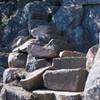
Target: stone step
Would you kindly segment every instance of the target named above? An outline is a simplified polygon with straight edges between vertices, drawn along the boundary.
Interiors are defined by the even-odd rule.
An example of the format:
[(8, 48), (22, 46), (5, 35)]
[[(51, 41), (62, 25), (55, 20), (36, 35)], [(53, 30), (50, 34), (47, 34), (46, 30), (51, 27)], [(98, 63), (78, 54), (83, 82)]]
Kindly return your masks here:
[(67, 92), (62, 91), (58, 91), (44, 90), (36, 90), (32, 92), (29, 92), (25, 90), (21, 87), (13, 86), (9, 84), (8, 85), (4, 85), (4, 86), (1, 91), (0, 98), (0, 100), (82, 100), (83, 96), (83, 92), (69, 92), (65, 91)]
[(56, 69), (68, 69), (81, 68), (86, 68), (86, 57), (65, 57), (63, 58), (54, 58), (53, 61), (52, 66)]
[(49, 66), (48, 67), (42, 68), (39, 69), (27, 74), (25, 77), (25, 79), (22, 79), (20, 82), (23, 88), (27, 90), (33, 90), (38, 89), (44, 87), (43, 80), (42, 76), (45, 71), (50, 69), (53, 67)]
[(33, 95), (32, 93), (25, 90), (21, 87), (19, 87), (8, 85), (4, 85), (4, 86), (1, 91), (0, 98), (0, 100), (34, 100)]
[(58, 70), (50, 70), (46, 71), (43, 75), (44, 84), (47, 89), (56, 90), (65, 91), (69, 91), (73, 92), (72, 91), (74, 92), (79, 91), (83, 91), (84, 89), (85, 84), (88, 73), (85, 69), (62, 69)]
[(32, 92), (35, 98), (33, 99), (36, 100), (82, 100), (83, 96), (83, 92), (69, 92), (59, 91), (45, 90), (37, 90)]

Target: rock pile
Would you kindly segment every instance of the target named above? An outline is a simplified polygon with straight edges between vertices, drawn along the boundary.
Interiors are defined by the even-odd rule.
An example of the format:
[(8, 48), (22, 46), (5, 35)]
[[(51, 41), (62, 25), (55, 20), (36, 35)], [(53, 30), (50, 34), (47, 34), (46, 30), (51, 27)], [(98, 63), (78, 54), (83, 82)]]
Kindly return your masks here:
[[(70, 100), (75, 99), (82, 99), (83, 94), (81, 93), (83, 92), (88, 73), (86, 69), (86, 59), (85, 54), (77, 51), (69, 51), (72, 49), (69, 45), (64, 37), (62, 32), (57, 29), (56, 27), (48, 25), (41, 25), (37, 27), (33, 29), (32, 28), (31, 35), (33, 37), (29, 38), (29, 39), (23, 36), (16, 39), (13, 43), (12, 47), (12, 51), (13, 52), (9, 53), (8, 60), (8, 68), (4, 71), (3, 76), (3, 81), (4, 85), (1, 91), (1, 98), (4, 100), (10, 100), (8, 99), (15, 100), (28, 100), (29, 97), (29, 100), (48, 100), (45, 98), (47, 98), (51, 100), (56, 100), (64, 98), (70, 98)], [(40, 90), (40, 94), (36, 92), (36, 90)], [(64, 96), (60, 95), (60, 92), (64, 93)], [(43, 95), (43, 99), (39, 98)], [(25, 94), (29, 94), (30, 95), (25, 95)]]
[[(3, 36), (0, 36), (1, 40), (0, 48), (0, 52), (7, 52), (5, 56), (0, 56), (0, 100), (84, 100), (91, 100), (93, 93), (93, 98), (99, 100), (100, 96), (97, 95), (99, 90), (99, 68), (99, 60), (100, 50), (97, 51), (99, 45), (92, 46), (98, 42), (98, 36), (100, 28), (100, 23), (99, 13), (98, 9), (100, 8), (100, 1), (96, 0), (42, 0), (38, 1), (30, 0), (5, 0), (0, 3), (0, 22), (3, 22), (5, 20), (2, 18), (8, 18), (6, 25), (1, 28), (3, 28), (1, 33), (4, 32)], [(13, 5), (14, 10), (9, 8)], [(88, 50), (87, 55), (84, 53)], [(11, 16), (15, 11), (15, 15)], [(9, 9), (4, 9), (4, 6)], [(89, 71), (89, 76), (87, 75)], [(11, 13), (8, 11), (11, 10)], [(96, 55), (97, 52), (97, 57)], [(85, 92), (84, 90), (85, 87)]]

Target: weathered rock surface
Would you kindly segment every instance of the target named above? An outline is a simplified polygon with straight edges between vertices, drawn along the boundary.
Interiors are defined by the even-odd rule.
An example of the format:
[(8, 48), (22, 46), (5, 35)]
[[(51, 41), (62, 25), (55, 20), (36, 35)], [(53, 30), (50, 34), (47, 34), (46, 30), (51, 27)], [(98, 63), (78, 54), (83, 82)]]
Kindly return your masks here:
[(19, 37), (15, 38), (13, 42), (12, 43), (11, 49), (12, 48), (13, 49), (25, 43), (29, 38), (28, 36), (17, 36)]
[(38, 45), (31, 45), (29, 46), (27, 52), (28, 50), (28, 54), (32, 55), (33, 57), (46, 58), (52, 58), (57, 56), (57, 54), (55, 50), (53, 49), (46, 48)]
[(3, 66), (0, 66), (0, 76), (3, 76), (3, 73), (5, 69)]
[(63, 33), (55, 27), (54, 26), (46, 25), (40, 25), (42, 26), (38, 26), (38, 27), (33, 29), (31, 32), (32, 37), (35, 38), (36, 38), (41, 41), (45, 44), (48, 43), (53, 37), (53, 39), (57, 37), (58, 34), (58, 36), (61, 35), (59, 36), (63, 35)]
[(62, 2), (62, 0), (44, 0), (49, 3), (53, 6), (60, 6)]
[(76, 51), (85, 52), (87, 51), (87, 47), (86, 42), (84, 36), (84, 31), (82, 27), (80, 26), (78, 26), (74, 28), (72, 27), (65, 28), (67, 29), (67, 32), (65, 34), (66, 38), (69, 43), (73, 48), (72, 49)]
[(95, 4), (100, 4), (100, 1), (98, 0), (63, 0), (63, 4), (65, 5), (66, 3), (66, 5), (73, 4), (78, 4), (83, 5), (86, 4), (84, 5)]
[(100, 28), (99, 23), (100, 25), (100, 11), (99, 13), (100, 6), (98, 5), (87, 5), (86, 7), (85, 5), (84, 12), (85, 14), (82, 22), (82, 26), (86, 34), (84, 37), (85, 37), (85, 41), (87, 42), (88, 48), (96, 44), (98, 44), (99, 40), (99, 36)]
[(31, 55), (28, 55), (27, 59), (26, 68), (27, 71), (31, 72), (37, 69), (46, 67), (47, 66), (51, 66), (51, 63), (45, 59), (37, 59)]
[(63, 7), (62, 5), (53, 17), (53, 21), (59, 29), (63, 30), (64, 31), (68, 31), (66, 30), (70, 27), (75, 27), (79, 25), (81, 21), (83, 13), (83, 7), (79, 5), (74, 6), (76, 5), (68, 5), (66, 6), (65, 4)]
[(18, 47), (17, 47), (12, 51), (15, 52), (20, 52), (27, 53), (27, 49), (29, 45), (30, 46), (32, 44), (36, 44), (37, 42), (37, 40), (35, 39), (30, 39), (23, 44)]
[(86, 64), (86, 69), (89, 70), (91, 69), (94, 62), (95, 57), (98, 49), (99, 45), (95, 45), (89, 49), (86, 56), (87, 59)]
[(41, 68), (30, 73), (26, 75), (26, 78), (21, 80), (20, 82), (23, 88), (27, 90), (33, 90), (38, 89), (44, 87), (43, 83), (43, 79), (42, 76), (45, 71), (53, 67), (48, 66), (50, 67)]
[(82, 69), (61, 69), (63, 70), (59, 70), (49, 71), (49, 70), (44, 73), (43, 76), (44, 84), (47, 89), (66, 91), (72, 91), (76, 92), (79, 91), (83, 91), (84, 89), (85, 83), (88, 73), (86, 70)]
[[(87, 90), (84, 94), (85, 95), (83, 100), (99, 100), (100, 98), (100, 94), (99, 96), (100, 92), (100, 82), (96, 82), (98, 83), (94, 85)], [(100, 81), (100, 80), (99, 79), (99, 81)]]
[[(9, 49), (12, 42), (16, 37), (20, 35), (27, 36), (29, 35), (26, 21), (25, 20), (22, 15), (22, 11), (17, 11), (15, 15), (16, 16), (11, 17), (6, 26), (4, 29), (4, 34), (2, 40), (2, 44), (1, 42), (2, 47), (6, 47), (6, 45)], [(26, 29), (27, 32), (25, 32), (22, 34), (21, 32), (21, 34), (18, 32), (24, 29)]]
[(21, 87), (12, 86), (8, 85), (4, 85), (4, 86), (1, 91), (1, 100), (34, 100), (33, 95), (31, 92), (26, 91)]
[(28, 23), (28, 29), (31, 34), (31, 30), (42, 25), (53, 25), (53, 24), (47, 21), (43, 20), (35, 19), (31, 19), (33, 20), (29, 20)]
[(12, 14), (14, 13), (14, 12), (17, 8), (17, 6), (15, 2), (13, 1), (9, 1), (5, 3), (1, 1), (0, 2), (0, 19), (2, 17), (6, 17), (4, 16), (8, 17)]
[[(94, 59), (94, 64), (93, 64), (88, 76), (86, 83), (86, 85), (85, 85), (85, 90), (84, 90), (84, 93), (86, 98), (89, 98), (89, 100), (92, 98), (90, 96), (92, 96), (93, 98), (96, 98), (97, 97), (97, 99), (100, 98), (100, 95), (99, 95), (100, 94), (100, 89), (99, 89), (99, 86), (100, 86), (100, 67), (99, 66), (100, 65), (100, 48), (99, 47), (95, 59)], [(91, 91), (91, 92), (90, 91)], [(93, 96), (94, 96), (94, 97)]]
[(8, 61), (8, 66), (14, 68), (14, 67), (21, 68), (25, 68), (26, 64), (27, 56), (27, 54), (21, 53), (13, 52), (9, 54)]
[(86, 57), (65, 57), (63, 58), (54, 58), (53, 61), (52, 66), (56, 69), (69, 69), (82, 68), (86, 68)]
[(20, 68), (9, 68), (5, 70), (3, 74), (3, 83), (9, 83), (15, 80), (17, 80), (21, 79), (21, 77), (26, 75), (28, 73), (24, 70), (26, 69)]
[(48, 20), (48, 16), (50, 13), (48, 6), (46, 5), (47, 4), (40, 1), (33, 1), (35, 2), (30, 2), (25, 5), (24, 10), (24, 15), (25, 19), (29, 20), (34, 19), (47, 20)]
[[(5, 68), (9, 67), (8, 66), (8, 60), (9, 52), (7, 52), (9, 51), (5, 52), (5, 48), (4, 50), (0, 50), (0, 66), (4, 67)], [(0, 47), (0, 49), (1, 49), (1, 48)]]
[(32, 92), (35, 98), (35, 100), (48, 100), (46, 99), (51, 100), (82, 100), (82, 97), (83, 93), (81, 92), (68, 92), (58, 91), (44, 90), (37, 90)]
[(59, 53), (59, 56), (60, 58), (65, 57), (81, 57), (85, 56), (85, 54), (80, 52), (75, 51), (71, 51), (66, 50), (62, 51)]
[(54, 49), (58, 55), (61, 51), (66, 50), (70, 50), (71, 48), (71, 47), (67, 42), (65, 38), (61, 37), (60, 39), (51, 39), (47, 45), (47, 48), (52, 49)]

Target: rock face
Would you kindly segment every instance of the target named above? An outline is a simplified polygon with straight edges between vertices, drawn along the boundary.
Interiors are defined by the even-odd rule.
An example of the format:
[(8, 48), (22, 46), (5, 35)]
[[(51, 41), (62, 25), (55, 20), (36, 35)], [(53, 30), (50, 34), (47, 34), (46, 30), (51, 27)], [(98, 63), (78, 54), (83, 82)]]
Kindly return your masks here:
[(54, 58), (53, 61), (52, 66), (56, 69), (70, 69), (81, 68), (85, 68), (86, 66), (86, 58), (84, 57), (65, 57), (63, 58)]
[(98, 49), (99, 45), (96, 45), (92, 47), (88, 50), (88, 52), (86, 56), (87, 59), (86, 64), (86, 69), (89, 70), (90, 70), (94, 62), (95, 57)]
[(98, 43), (99, 39), (100, 25), (99, 27), (100, 19), (100, 11), (99, 13), (100, 6), (98, 5), (90, 6), (92, 5), (88, 6), (87, 6), (84, 8), (85, 14), (82, 24), (84, 30), (87, 35), (85, 36), (87, 43), (90, 47)]
[(59, 29), (63, 30), (65, 32), (65, 36), (68, 41), (69, 41), (70, 45), (72, 45), (72, 46), (74, 50), (83, 51), (85, 47), (83, 35), (84, 32), (81, 26), (80, 25), (82, 19), (83, 13), (83, 7), (80, 5), (68, 5), (67, 3), (67, 6), (64, 2), (64, 5), (62, 5), (53, 17), (53, 21)]
[[(50, 12), (46, 4), (40, 1), (35, 1), (33, 2), (27, 3), (24, 8), (24, 11), (25, 15), (24, 15), (27, 20), (34, 19), (47, 20), (48, 20), (48, 16), (50, 13)], [(41, 14), (41, 12), (42, 12), (42, 13)]]
[(8, 61), (8, 66), (14, 68), (14, 67), (21, 68), (25, 68), (27, 56), (27, 54), (20, 53), (14, 52), (13, 52), (9, 54)]
[(43, 74), (43, 78), (45, 87), (48, 89), (66, 91), (75, 91), (73, 92), (78, 91), (83, 91), (84, 89), (85, 83), (87, 76), (88, 72), (86, 70), (78, 69), (70, 69), (72, 70), (67, 69), (63, 69), (61, 70), (47, 71)]
[(45, 59), (37, 59), (34, 57), (30, 55), (29, 54), (27, 58), (26, 69), (27, 71), (31, 72), (37, 69), (47, 67), (45, 66), (50, 66), (51, 65), (50, 62)]
[[(94, 64), (93, 64), (88, 76), (86, 83), (84, 92), (85, 96), (85, 98), (89, 98), (89, 100), (92, 98), (90, 96), (95, 96), (93, 98), (100, 98), (99, 93), (100, 93), (99, 89), (100, 83), (100, 66), (99, 68), (100, 62), (99, 63), (100, 55), (100, 49), (98, 49), (94, 62)], [(90, 91), (91, 91), (91, 92), (90, 93)]]
[(79, 51), (82, 52), (86, 52), (86, 48), (87, 48), (86, 42), (84, 36), (84, 31), (82, 27), (80, 26), (78, 26), (74, 28), (69, 27), (71, 28), (67, 28), (67, 31), (65, 35), (66, 35), (66, 37), (70, 44), (73, 48), (73, 50)]
[(24, 90), (23, 88), (19, 87), (11, 86), (9, 85), (5, 85), (1, 91), (1, 100), (35, 100), (33, 98), (33, 94), (29, 92)]
[(21, 80), (22, 81), (20, 81), (23, 88), (27, 90), (33, 90), (37, 89), (42, 88), (44, 87), (43, 83), (43, 79), (42, 76), (45, 71), (51, 68), (52, 67), (44, 67), (46, 68), (42, 68), (32, 72), (26, 75), (26, 78)]
[(22, 76), (26, 74), (26, 73), (25, 69), (21, 68), (9, 68), (5, 70), (3, 74), (3, 83), (9, 83), (15, 80), (19, 80), (21, 77)]
[(0, 53), (0, 66), (3, 66), (1, 67), (7, 68), (8, 66), (8, 60), (9, 52), (7, 51), (8, 52), (4, 52), (4, 50), (1, 50)]
[(72, 6), (74, 5), (70, 6), (72, 5), (67, 6), (69, 5), (63, 5), (65, 6), (61, 6), (61, 7), (56, 13), (53, 17), (53, 20), (57, 27), (64, 31), (67, 31), (68, 27), (75, 27), (79, 25), (81, 21), (83, 13), (83, 9), (82, 6), (76, 5), (78, 6)]

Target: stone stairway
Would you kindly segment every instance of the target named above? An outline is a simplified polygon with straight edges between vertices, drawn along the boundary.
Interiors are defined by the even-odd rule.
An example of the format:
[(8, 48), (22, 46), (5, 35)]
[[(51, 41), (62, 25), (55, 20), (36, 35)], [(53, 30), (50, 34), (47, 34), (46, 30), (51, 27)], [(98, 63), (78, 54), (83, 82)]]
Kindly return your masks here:
[[(86, 69), (86, 57), (84, 56), (77, 56), (72, 57), (74, 53), (72, 51), (72, 55), (68, 57), (68, 56), (60, 58), (54, 58), (52, 64), (52, 66), (44, 67), (45, 68), (40, 68), (32, 72), (28, 72), (27, 74), (23, 74), (26, 76), (24, 78), (19, 81), (14, 81), (4, 85), (1, 91), (1, 96), (2, 100), (82, 100), (83, 96), (83, 94), (84, 88), (88, 73)], [(16, 68), (16, 70), (20, 73), (24, 73), (24, 71), (22, 69), (22, 72), (19, 71), (20, 68)], [(6, 75), (10, 72), (6, 72), (5, 70), (4, 74)], [(13, 75), (15, 74), (16, 75), (14, 71), (12, 71)], [(15, 79), (11, 79), (11, 81), (13, 80), (17, 80)], [(12, 70), (15, 69), (14, 67)], [(10, 67), (9, 71), (11, 69)], [(17, 73), (18, 75), (18, 72)]]

